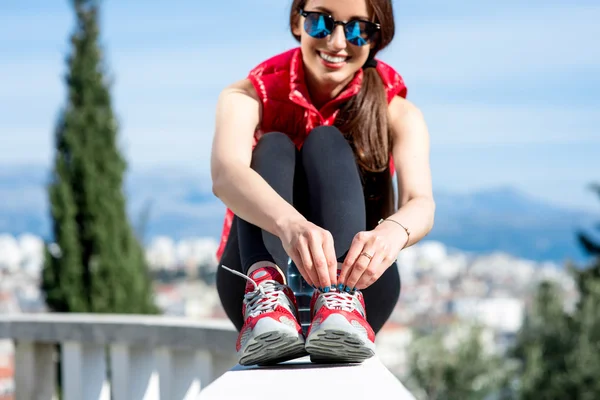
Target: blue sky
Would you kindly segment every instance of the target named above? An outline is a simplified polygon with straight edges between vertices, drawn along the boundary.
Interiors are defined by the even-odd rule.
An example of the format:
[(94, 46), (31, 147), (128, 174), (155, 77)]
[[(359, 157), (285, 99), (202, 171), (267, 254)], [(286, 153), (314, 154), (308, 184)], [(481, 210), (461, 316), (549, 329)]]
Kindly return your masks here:
[[(431, 133), (433, 178), (436, 189), (463, 192), (510, 185), (553, 203), (598, 210), (597, 198), (585, 188), (588, 183), (600, 180), (600, 52), (597, 41), (600, 36), (600, 4), (596, 1), (516, 1), (488, 2), (476, 1), (408, 0), (394, 1), (397, 27), (396, 39), (379, 57), (401, 72), (408, 86), (408, 96), (424, 113)], [(108, 68), (113, 78), (114, 107), (120, 119), (122, 147), (133, 169), (165, 166), (188, 167), (203, 174), (208, 172), (216, 98), (223, 87), (239, 79), (263, 59), (296, 45), (286, 27), (290, 0), (220, 1), (103, 1), (102, 38)], [(57, 113), (64, 101), (63, 73), (73, 19), (68, 1), (2, 0), (0, 10), (0, 164), (50, 164), (52, 153), (52, 134)]]

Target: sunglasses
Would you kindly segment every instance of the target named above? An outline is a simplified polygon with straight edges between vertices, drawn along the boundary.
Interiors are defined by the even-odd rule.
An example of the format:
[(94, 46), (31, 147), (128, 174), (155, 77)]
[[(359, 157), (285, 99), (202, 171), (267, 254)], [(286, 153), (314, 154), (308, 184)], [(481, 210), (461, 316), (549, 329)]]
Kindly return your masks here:
[(380, 29), (380, 25), (369, 21), (361, 20), (351, 20), (347, 22), (339, 21), (334, 20), (332, 16), (327, 13), (306, 11), (301, 9), (298, 13), (305, 18), (304, 28), (308, 35), (314, 38), (320, 39), (332, 34), (337, 25), (343, 26), (346, 40), (353, 45), (358, 46), (364, 46), (372, 42)]

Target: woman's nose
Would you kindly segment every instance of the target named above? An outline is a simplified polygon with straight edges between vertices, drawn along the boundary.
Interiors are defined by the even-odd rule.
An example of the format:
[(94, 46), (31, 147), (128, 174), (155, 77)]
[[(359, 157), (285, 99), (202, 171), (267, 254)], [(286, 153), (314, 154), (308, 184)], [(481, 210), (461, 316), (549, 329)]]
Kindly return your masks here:
[(337, 25), (334, 29), (330, 37), (330, 42), (333, 47), (336, 51), (339, 51), (345, 49), (347, 45), (346, 39), (343, 26), (339, 25)]

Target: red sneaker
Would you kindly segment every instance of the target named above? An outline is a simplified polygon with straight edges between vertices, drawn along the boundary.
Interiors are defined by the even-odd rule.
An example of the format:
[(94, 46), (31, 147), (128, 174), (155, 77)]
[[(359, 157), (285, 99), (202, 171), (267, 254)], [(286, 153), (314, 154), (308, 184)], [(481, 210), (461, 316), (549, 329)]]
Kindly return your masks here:
[(305, 348), (310, 355), (313, 362), (361, 362), (375, 355), (375, 334), (366, 319), (365, 305), (362, 293), (358, 291), (349, 293), (333, 289), (327, 293), (315, 292), (311, 301), (311, 308), (312, 322), (307, 332)]
[(295, 296), (290, 288), (285, 284), (284, 277), (276, 267), (266, 266), (253, 271), (249, 277), (225, 267), (230, 271), (248, 280), (246, 287), (242, 310), (245, 321), (237, 340), (236, 347), (239, 362), (241, 365), (272, 364), (297, 358), (306, 355), (304, 346), (305, 342), (301, 327), (297, 320), (298, 312)]

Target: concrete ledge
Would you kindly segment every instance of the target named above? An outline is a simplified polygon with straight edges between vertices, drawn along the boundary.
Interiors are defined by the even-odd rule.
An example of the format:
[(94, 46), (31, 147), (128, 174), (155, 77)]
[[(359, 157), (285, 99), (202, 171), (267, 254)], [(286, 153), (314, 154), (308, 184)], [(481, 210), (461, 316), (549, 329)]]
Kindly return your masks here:
[(370, 399), (416, 400), (401, 383), (381, 362), (377, 357), (372, 358), (359, 365), (354, 364), (334, 365), (312, 364), (307, 356), (292, 361), (269, 367), (245, 367), (238, 365), (214, 381), (201, 392), (197, 400), (220, 400), (229, 399), (262, 400), (266, 398), (273, 398), (291, 400), (304, 400), (320, 395), (327, 397), (358, 399)]
[(59, 343), (68, 341), (106, 345), (112, 343), (119, 343), (154, 347), (159, 346), (167, 346), (173, 348), (200, 348), (217, 353), (228, 354), (235, 353), (235, 343), (237, 339), (237, 332), (229, 321), (194, 321), (189, 319), (157, 316), (123, 315), (106, 314), (45, 313), (41, 314), (12, 314), (0, 315), (0, 338), (4, 338), (42, 343)]
[[(113, 383), (119, 394), (133, 400), (143, 397), (131, 394), (133, 383), (144, 382), (141, 393), (152, 393), (151, 397), (163, 392), (165, 398), (197, 398), (201, 400), (252, 399), (263, 400), (267, 397), (304, 400), (317, 394), (347, 397), (354, 399), (378, 399), (415, 400), (397, 378), (375, 357), (361, 364), (342, 364), (332, 365), (314, 364), (306, 357), (269, 367), (235, 365), (233, 370), (237, 333), (230, 321), (192, 321), (188, 319), (155, 316), (97, 314), (50, 314), (17, 314), (0, 315), (0, 337), (15, 340), (20, 354), (19, 370), (30, 381), (20, 381), (19, 390), (25, 390), (28, 384), (34, 383), (32, 393), (39, 393), (42, 379), (50, 389), (54, 383), (54, 358), (44, 356), (53, 353), (52, 344), (61, 344), (63, 353), (63, 385), (74, 398), (83, 398), (81, 393), (88, 393), (90, 388), (107, 388), (105, 346), (109, 346), (111, 353), (111, 367), (116, 376), (126, 377)], [(34, 373), (38, 371), (49, 371), (45, 380)], [(158, 380), (149, 378), (156, 372)], [(190, 397), (183, 396), (175, 393), (187, 393)], [(182, 379), (182, 375), (189, 375), (187, 380)], [(184, 351), (170, 351), (178, 348)], [(157, 352), (164, 356), (156, 357)]]

